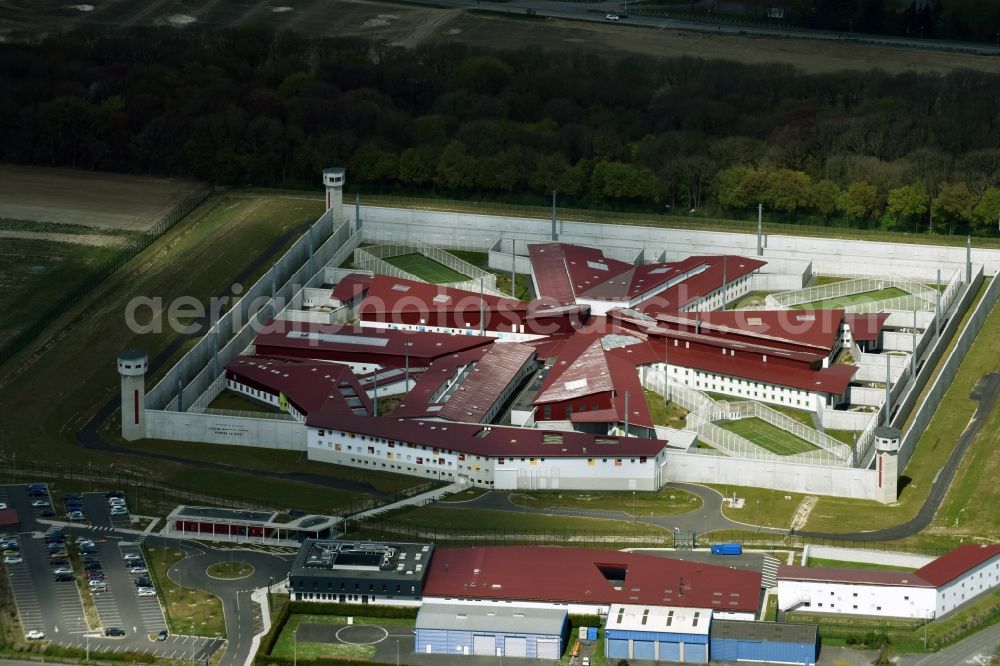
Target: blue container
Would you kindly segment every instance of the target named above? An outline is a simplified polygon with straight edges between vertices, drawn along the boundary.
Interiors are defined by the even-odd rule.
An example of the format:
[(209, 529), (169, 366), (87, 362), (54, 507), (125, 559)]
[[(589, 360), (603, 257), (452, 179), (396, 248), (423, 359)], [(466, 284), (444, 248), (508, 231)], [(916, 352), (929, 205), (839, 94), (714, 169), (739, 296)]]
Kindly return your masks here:
[(587, 640), (592, 641), (596, 641), (598, 637), (598, 627), (589, 627), (587, 634)]
[(724, 543), (722, 544), (716, 544), (711, 547), (711, 553), (714, 555), (742, 555), (742, 545), (738, 543)]

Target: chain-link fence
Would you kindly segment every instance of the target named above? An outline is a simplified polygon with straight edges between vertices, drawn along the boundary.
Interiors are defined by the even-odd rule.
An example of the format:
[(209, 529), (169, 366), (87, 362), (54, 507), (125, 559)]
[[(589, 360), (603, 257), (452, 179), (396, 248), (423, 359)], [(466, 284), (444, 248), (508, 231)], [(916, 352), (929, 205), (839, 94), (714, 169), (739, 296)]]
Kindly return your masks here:
[(215, 189), (209, 185), (201, 188), (187, 197), (157, 221), (151, 228), (135, 237), (130, 243), (84, 278), (76, 287), (69, 290), (55, 303), (43, 311), (35, 321), (31, 322), (0, 348), (0, 365), (24, 349), (50, 325), (71, 308), (79, 303), (95, 288), (105, 280), (123, 267), (205, 200)]
[(885, 298), (870, 302), (845, 305), (843, 310), (854, 313), (883, 311), (888, 309), (901, 310), (934, 310), (936, 306), (936, 290), (927, 286), (908, 279), (907, 278), (856, 278), (823, 285), (818, 285), (799, 290), (789, 291), (768, 295), (765, 299), (766, 307), (773, 309), (789, 309), (799, 305), (828, 301), (833, 299), (882, 291), (893, 288), (904, 292), (908, 295)]

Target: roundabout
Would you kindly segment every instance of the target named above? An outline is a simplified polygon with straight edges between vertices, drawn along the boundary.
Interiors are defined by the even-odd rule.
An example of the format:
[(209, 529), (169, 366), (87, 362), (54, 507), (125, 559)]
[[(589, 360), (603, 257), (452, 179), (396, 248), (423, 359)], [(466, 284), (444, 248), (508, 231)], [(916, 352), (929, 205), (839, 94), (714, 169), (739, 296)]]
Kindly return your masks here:
[(207, 567), (205, 572), (208, 577), (218, 580), (239, 580), (247, 578), (253, 575), (255, 568), (250, 563), (243, 561), (226, 561), (212, 563)]

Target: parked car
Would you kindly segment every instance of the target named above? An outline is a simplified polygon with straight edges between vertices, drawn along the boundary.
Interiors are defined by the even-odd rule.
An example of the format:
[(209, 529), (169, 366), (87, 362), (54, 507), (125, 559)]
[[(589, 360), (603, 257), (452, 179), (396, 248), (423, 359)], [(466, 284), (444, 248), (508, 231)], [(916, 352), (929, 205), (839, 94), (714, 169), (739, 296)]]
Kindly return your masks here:
[(140, 597), (156, 597), (156, 592), (153, 587), (139, 587), (136, 594)]
[(606, 20), (611, 21), (619, 21), (621, 17), (618, 14), (610, 13), (605, 16)]
[(46, 508), (48, 509), (43, 509), (40, 513), (40, 517), (45, 518), (55, 518), (56, 514), (51, 508)]
[(50, 507), (51, 505), (49, 501), (45, 499), (37, 499), (32, 502), (32, 507), (37, 508)]
[(81, 521), (85, 520), (85, 515), (82, 511), (76, 510), (67, 512), (67, 518), (71, 521)]
[(148, 569), (144, 566), (133, 566), (128, 569), (128, 572), (133, 575), (137, 575), (148, 574)]
[(47, 493), (47, 485), (44, 483), (31, 483), (26, 486), (28, 493), (37, 492)]
[(97, 550), (95, 546), (90, 545), (88, 546), (81, 546), (79, 551), (83, 554), (96, 554)]
[(150, 587), (153, 585), (151, 579), (145, 576), (141, 576), (135, 579), (134, 584), (138, 587)]
[(71, 568), (65, 567), (61, 567), (56, 569), (52, 572), (57, 575), (62, 574), (68, 574), (72, 575), (73, 572)]
[(156, 637), (156, 640), (161, 642), (166, 640), (169, 635), (168, 631), (165, 629), (159, 632)]
[(105, 636), (125, 636), (126, 634), (125, 630), (121, 628), (115, 627), (109, 627), (105, 629)]
[(4, 551), (13, 551), (15, 552), (20, 551), (20, 547), (17, 541), (8, 541), (0, 544), (0, 548)]
[(8, 506), (6, 503), (2, 502), (0, 502), (0, 510), (5, 510), (9, 507)]
[(36, 630), (31, 630), (25, 633), (25, 640), (39, 640), (44, 639), (45, 635), (44, 631)]
[(132, 561), (141, 560), (142, 558), (141, 554), (131, 552), (123, 554), (123, 559), (127, 561)]
[(57, 573), (53, 575), (56, 582), (67, 582), (74, 581), (75, 579), (72, 573)]
[(128, 515), (128, 511), (126, 507), (122, 506), (115, 506), (110, 511), (110, 516), (119, 516)]
[(61, 531), (55, 530), (46, 533), (44, 539), (46, 543), (61, 543), (65, 542), (65, 535)]
[(97, 588), (106, 588), (106, 583), (104, 579), (89, 579), (89, 587), (92, 591)]
[(3, 559), (4, 564), (19, 564), (23, 562), (23, 559), (18, 555), (8, 555), (4, 557), (4, 561)]
[(120, 497), (112, 497), (107, 500), (108, 505), (112, 507), (115, 506), (124, 506), (126, 503), (124, 498)]

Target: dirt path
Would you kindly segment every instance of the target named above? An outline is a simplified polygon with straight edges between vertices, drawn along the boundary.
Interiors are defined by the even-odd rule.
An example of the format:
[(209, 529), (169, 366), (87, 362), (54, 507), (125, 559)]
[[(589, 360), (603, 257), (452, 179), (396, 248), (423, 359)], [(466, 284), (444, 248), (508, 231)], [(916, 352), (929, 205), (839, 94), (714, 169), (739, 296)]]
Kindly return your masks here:
[(452, 9), (450, 10), (441, 10), (426, 21), (416, 24), (414, 28), (405, 39), (396, 41), (395, 45), (407, 48), (414, 48), (432, 38), (438, 38), (444, 34), (457, 34), (457, 28), (455, 33), (441, 31), (443, 26), (466, 12), (462, 9)]
[(12, 238), (36, 240), (47, 240), (55, 242), (101, 247), (123, 246), (129, 242), (129, 237), (104, 234), (67, 234), (42, 232), (0, 230), (0, 238)]

